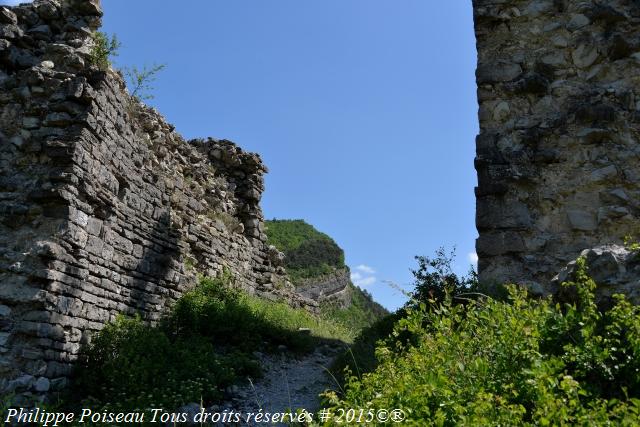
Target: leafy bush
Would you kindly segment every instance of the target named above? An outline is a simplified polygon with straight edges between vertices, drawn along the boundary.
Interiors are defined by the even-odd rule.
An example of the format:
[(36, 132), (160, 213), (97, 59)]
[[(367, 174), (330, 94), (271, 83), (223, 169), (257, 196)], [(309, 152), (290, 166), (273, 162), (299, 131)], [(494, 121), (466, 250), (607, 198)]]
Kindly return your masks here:
[[(97, 333), (85, 352), (85, 359), (79, 368), (74, 386), (74, 395), (83, 397), (85, 405), (106, 410), (146, 409), (150, 407), (175, 409), (186, 403), (203, 401), (209, 403), (219, 400), (225, 387), (246, 376), (257, 377), (260, 372), (252, 354), (256, 349), (269, 350), (282, 344), (294, 351), (305, 352), (324, 339), (349, 339), (349, 332), (340, 326), (319, 318), (302, 309), (295, 309), (283, 303), (272, 302), (248, 295), (232, 287), (229, 274), (217, 279), (202, 278), (197, 287), (183, 295), (168, 316), (157, 326), (148, 326), (139, 317), (131, 318), (121, 316)], [(311, 334), (299, 331), (300, 327), (311, 329)]]
[(90, 60), (91, 64), (96, 66), (102, 70), (107, 70), (111, 64), (109, 59), (112, 57), (118, 56), (118, 50), (121, 46), (121, 44), (118, 40), (115, 34), (110, 37), (104, 32), (97, 31), (92, 34), (94, 44), (90, 54)]
[(235, 381), (238, 375), (254, 375), (258, 372), (257, 367), (246, 357), (241, 357), (237, 354), (227, 355), (219, 354), (208, 339), (198, 336), (170, 338), (161, 328), (149, 327), (139, 317), (131, 318), (120, 316), (116, 321), (107, 325), (93, 340), (86, 353), (87, 363), (81, 368), (76, 388), (89, 397), (88, 402), (105, 409), (145, 409), (151, 407), (176, 408), (184, 403), (203, 400), (209, 402), (221, 398), (221, 390)]
[(633, 306), (622, 296), (616, 296), (616, 305), (604, 314), (599, 311), (594, 301), (593, 290), (596, 286), (586, 273), (585, 261), (581, 259), (575, 281), (565, 285), (577, 288), (578, 301), (561, 306), (549, 300), (528, 299), (525, 291), (514, 286), (509, 286), (509, 301), (500, 301), (487, 298), (456, 305), (449, 299), (431, 307), (424, 303), (406, 309), (406, 316), (397, 321), (391, 337), (407, 333), (417, 339), (406, 342), (394, 339), (379, 344), (376, 351), (379, 363), (375, 371), (360, 376), (350, 375), (343, 396), (333, 392), (326, 395), (327, 403), (334, 408), (401, 408), (407, 414), (410, 425), (496, 425), (636, 425), (640, 415), (640, 307)]
[(418, 270), (411, 270), (414, 277), (414, 291), (408, 305), (414, 307), (418, 304), (422, 303), (431, 304), (442, 302), (447, 298), (454, 298), (455, 302), (462, 302), (467, 300), (468, 293), (477, 289), (477, 274), (472, 268), (467, 276), (459, 276), (453, 272), (452, 267), (455, 257), (455, 250), (447, 254), (444, 248), (439, 248), (436, 252), (436, 256), (433, 258), (422, 256), (415, 256), (418, 263)]
[[(414, 277), (414, 291), (405, 306), (392, 315), (381, 315), (373, 316), (373, 321), (365, 325), (359, 325), (362, 330), (356, 337), (352, 346), (349, 351), (339, 357), (332, 367), (336, 377), (342, 381), (346, 380), (344, 376), (345, 372), (354, 372), (365, 373), (374, 370), (378, 364), (375, 353), (379, 341), (384, 341), (389, 347), (394, 347), (399, 343), (409, 343), (417, 338), (407, 331), (400, 334), (392, 335), (395, 322), (407, 316), (407, 310), (416, 309), (422, 304), (428, 308), (432, 308), (445, 301), (454, 304), (467, 302), (469, 298), (479, 296), (474, 292), (478, 286), (475, 271), (471, 270), (468, 276), (458, 276), (453, 272), (452, 267), (455, 257), (454, 251), (447, 254), (444, 248), (439, 248), (433, 258), (422, 256), (415, 257), (418, 263), (418, 270), (411, 270)], [(330, 314), (332, 318), (341, 319), (342, 315), (339, 310)]]
[(375, 370), (378, 364), (378, 361), (375, 354), (377, 348), (381, 341), (389, 338), (393, 331), (396, 323), (402, 316), (398, 313), (394, 313), (382, 317), (373, 322), (371, 325), (364, 328), (358, 333), (350, 347), (336, 359), (331, 368), (332, 373), (343, 386), (352, 372), (356, 374), (360, 377), (363, 374)]

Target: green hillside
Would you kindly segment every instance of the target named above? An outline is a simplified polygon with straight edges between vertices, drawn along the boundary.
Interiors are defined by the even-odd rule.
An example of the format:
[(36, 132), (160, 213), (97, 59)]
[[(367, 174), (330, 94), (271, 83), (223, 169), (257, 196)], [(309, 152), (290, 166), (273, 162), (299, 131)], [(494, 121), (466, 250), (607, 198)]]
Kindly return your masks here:
[(342, 268), (346, 268), (344, 261), (344, 252), (331, 237), (318, 231), (312, 226), (301, 220), (272, 220), (265, 222), (268, 243), (275, 246), (286, 255), (285, 264), (288, 274), (294, 283), (300, 279), (317, 277)]
[[(348, 269), (344, 261), (344, 252), (331, 237), (317, 230), (309, 224), (302, 220), (272, 220), (265, 222), (268, 239), (268, 243), (274, 245), (285, 254), (285, 266), (288, 274), (294, 284), (301, 279), (307, 279), (321, 276), (339, 269)], [(351, 300), (348, 307), (344, 308), (327, 303), (323, 304), (321, 308), (323, 316), (339, 323), (352, 330), (359, 330), (368, 326), (389, 313), (386, 309), (374, 301), (368, 292), (350, 284), (348, 290)]]
[(350, 306), (346, 308), (337, 307), (330, 304), (323, 304), (321, 307), (322, 316), (351, 330), (360, 331), (370, 326), (383, 317), (387, 316), (390, 313), (382, 306), (374, 301), (370, 293), (352, 284), (349, 287), (351, 302)]

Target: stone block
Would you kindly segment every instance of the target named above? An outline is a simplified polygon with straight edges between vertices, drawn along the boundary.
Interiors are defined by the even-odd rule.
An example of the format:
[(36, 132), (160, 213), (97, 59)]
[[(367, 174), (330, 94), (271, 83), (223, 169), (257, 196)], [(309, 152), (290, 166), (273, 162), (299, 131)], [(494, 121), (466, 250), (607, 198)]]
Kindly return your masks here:
[(596, 230), (598, 225), (596, 217), (593, 213), (578, 209), (567, 210), (567, 215), (572, 228), (576, 230), (588, 231), (592, 231)]

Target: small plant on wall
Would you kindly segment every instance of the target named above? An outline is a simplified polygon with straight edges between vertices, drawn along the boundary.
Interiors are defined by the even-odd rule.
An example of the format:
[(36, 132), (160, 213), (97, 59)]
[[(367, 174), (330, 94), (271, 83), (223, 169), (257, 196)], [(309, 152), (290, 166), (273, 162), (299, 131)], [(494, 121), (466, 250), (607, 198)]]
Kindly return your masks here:
[(159, 65), (154, 65), (149, 67), (145, 65), (141, 70), (135, 66), (123, 69), (124, 74), (127, 76), (130, 84), (131, 96), (143, 101), (153, 99), (154, 95), (151, 93), (155, 88), (151, 85), (157, 78), (159, 72), (166, 68), (166, 64), (161, 64)]
[(96, 66), (102, 70), (107, 70), (111, 65), (111, 58), (118, 56), (118, 51), (121, 45), (115, 34), (110, 36), (104, 32), (96, 31), (92, 36), (94, 44), (90, 56), (90, 63)]

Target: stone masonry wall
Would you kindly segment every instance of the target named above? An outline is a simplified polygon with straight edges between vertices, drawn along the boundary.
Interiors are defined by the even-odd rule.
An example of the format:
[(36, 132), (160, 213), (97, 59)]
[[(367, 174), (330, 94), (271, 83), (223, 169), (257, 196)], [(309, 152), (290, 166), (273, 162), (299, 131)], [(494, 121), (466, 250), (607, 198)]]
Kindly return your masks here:
[(583, 1), (572, 0), (473, 0), (478, 57), (477, 73), (480, 131), (477, 141), (476, 166), (479, 184), (476, 190), (479, 268), (480, 280), (489, 283), (519, 282), (540, 293), (550, 292), (549, 281), (568, 262), (577, 257), (582, 250), (604, 244), (622, 242), (624, 235), (638, 231), (640, 207), (640, 2), (631, 0)]
[(91, 64), (92, 34), (99, 26), (102, 13), (98, 0), (38, 0), (33, 4), (0, 8), (0, 392), (36, 396), (64, 387), (84, 341), (119, 313), (139, 313), (153, 322), (196, 280), (196, 273), (215, 276), (228, 269), (235, 277), (237, 286), (271, 299), (284, 299), (297, 306), (315, 307), (315, 303), (296, 294), (284, 274), (280, 254), (266, 245), (260, 201), (266, 169), (258, 155), (244, 152), (229, 141), (207, 140), (184, 141), (158, 113), (130, 98), (120, 75), (112, 70), (102, 71)]

